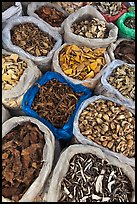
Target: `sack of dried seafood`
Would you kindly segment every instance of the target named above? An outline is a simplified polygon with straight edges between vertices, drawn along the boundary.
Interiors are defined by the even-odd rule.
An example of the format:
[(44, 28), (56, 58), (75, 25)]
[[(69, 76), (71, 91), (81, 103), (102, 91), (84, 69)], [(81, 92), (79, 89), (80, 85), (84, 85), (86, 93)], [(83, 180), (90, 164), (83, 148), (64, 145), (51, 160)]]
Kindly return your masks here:
[(72, 145), (67, 148), (61, 155), (53, 172), (49, 189), (47, 197), (47, 202), (135, 202), (135, 171), (128, 165), (122, 163), (117, 159), (103, 152), (99, 148), (87, 145), (77, 144), (79, 145)]

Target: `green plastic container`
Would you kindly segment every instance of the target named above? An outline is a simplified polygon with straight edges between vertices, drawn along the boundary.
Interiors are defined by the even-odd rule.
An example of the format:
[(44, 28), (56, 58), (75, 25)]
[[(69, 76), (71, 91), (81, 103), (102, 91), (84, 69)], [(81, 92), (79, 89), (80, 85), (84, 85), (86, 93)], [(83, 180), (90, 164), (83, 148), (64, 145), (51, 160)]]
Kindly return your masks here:
[(135, 18), (135, 12), (128, 12), (126, 13), (125, 13), (118, 19), (116, 23), (119, 29), (119, 37), (131, 39), (133, 39), (134, 41), (135, 37), (135, 29), (132, 29), (125, 26), (124, 23), (127, 18)]

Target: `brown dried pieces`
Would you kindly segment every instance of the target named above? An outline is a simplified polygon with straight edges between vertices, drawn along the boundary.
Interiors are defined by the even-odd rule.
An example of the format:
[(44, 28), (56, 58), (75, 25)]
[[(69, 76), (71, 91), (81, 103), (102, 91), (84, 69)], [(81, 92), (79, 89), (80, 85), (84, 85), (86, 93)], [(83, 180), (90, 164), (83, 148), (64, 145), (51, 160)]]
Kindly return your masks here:
[(112, 72), (110, 76), (109, 76), (107, 80), (109, 84), (113, 86), (125, 97), (129, 99), (133, 99), (131, 100), (135, 101), (135, 68), (130, 66), (126, 64), (123, 64), (123, 65), (116, 67)]
[(115, 58), (118, 59), (125, 61), (125, 62), (130, 64), (135, 63), (135, 41), (127, 41), (125, 40), (119, 43), (114, 51)]
[(51, 26), (56, 27), (60, 27), (62, 23), (65, 19), (66, 17), (62, 12), (57, 10), (58, 9), (47, 7), (48, 6), (43, 6), (41, 7), (35, 11), (36, 14), (46, 22), (50, 24)]
[(98, 2), (94, 3), (96, 4), (98, 10), (105, 14), (113, 16), (117, 15), (122, 9), (122, 2)]
[(78, 22), (74, 22), (72, 25), (71, 29), (74, 34), (79, 35), (83, 37), (89, 38), (93, 39), (91, 38), (107, 38), (108, 34), (108, 30), (106, 26), (105, 21), (102, 21), (96, 18), (91, 18), (91, 16), (88, 17), (90, 18), (87, 18), (84, 20)]
[(18, 82), (24, 71), (27, 67), (27, 63), (21, 59), (20, 59), (18, 54), (13, 54), (9, 55), (5, 54), (2, 54), (2, 89), (5, 90), (9, 90), (13, 88)]
[(2, 195), (6, 198), (10, 199), (13, 201), (19, 201), (23, 195), (38, 176), (40, 171), (42, 167), (42, 163), (43, 149), (45, 143), (44, 136), (44, 135), (39, 129), (36, 125), (30, 122), (25, 122), (21, 125), (19, 125), (15, 128), (5, 135), (2, 141)]
[(101, 69), (105, 66), (106, 62), (104, 56), (104, 54), (106, 50), (105, 48), (101, 48), (93, 49), (85, 47), (79, 47), (73, 44), (71, 45), (66, 45), (61, 51), (59, 55), (59, 62), (62, 69), (65, 74), (73, 78), (81, 80), (85, 80), (90, 78), (94, 78), (95, 77), (97, 73), (99, 73)]
[(59, 202), (129, 202), (131, 201), (132, 193), (133, 189), (132, 184), (128, 177), (124, 174), (121, 168), (115, 166), (110, 164), (106, 161), (90, 153), (79, 153), (74, 155), (71, 159), (69, 163), (69, 168), (64, 178), (62, 179), (61, 184), (61, 188)]
[(104, 100), (100, 99), (95, 101), (90, 104), (84, 109), (80, 115), (79, 120), (79, 127), (81, 134), (94, 142), (115, 152), (121, 153), (126, 156), (130, 158), (135, 156), (135, 118), (133, 114), (123, 106), (117, 104), (111, 101)]
[(68, 121), (70, 117), (73, 113), (76, 107), (76, 105), (81, 94), (75, 93), (71, 87), (65, 83), (62, 83), (60, 82), (56, 79), (52, 79), (45, 84), (46, 85), (41, 86), (38, 92), (35, 97), (32, 105), (32, 109), (38, 113), (40, 117), (41, 117), (49, 121), (54, 127), (58, 128), (62, 128)]
[(50, 52), (54, 45), (55, 41), (48, 33), (46, 33), (39, 29), (40, 28), (33, 23), (25, 23), (23, 24), (15, 25), (11, 30), (11, 40), (13, 44), (20, 47), (26, 52), (27, 52), (32, 55), (37, 57), (42, 56), (48, 56), (46, 55)]
[(125, 26), (129, 27), (127, 28), (135, 29), (135, 18), (127, 18), (124, 22)]

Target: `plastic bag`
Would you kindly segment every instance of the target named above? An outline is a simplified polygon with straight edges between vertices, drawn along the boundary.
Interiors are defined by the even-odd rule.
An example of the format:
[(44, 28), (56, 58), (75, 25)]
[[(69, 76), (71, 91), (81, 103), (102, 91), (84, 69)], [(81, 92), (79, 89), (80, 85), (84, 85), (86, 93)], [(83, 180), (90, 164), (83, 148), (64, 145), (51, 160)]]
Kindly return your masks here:
[[(108, 47), (110, 43), (115, 42), (117, 38), (118, 30), (117, 26), (112, 23), (108, 23), (98, 10), (92, 6), (91, 6), (88, 5), (81, 8), (77, 11), (73, 13), (66, 18), (64, 22), (64, 40), (65, 42), (69, 42), (74, 43), (78, 45), (84, 45), (91, 48)], [(109, 30), (109, 34), (108, 38), (101, 39), (95, 38), (97, 39), (91, 39), (87, 38), (77, 35), (76, 35), (71, 31), (71, 27), (73, 23), (83, 19), (87, 16), (89, 16), (99, 18), (97, 19), (105, 21), (106, 25)]]
[[(78, 108), (83, 101), (88, 98), (92, 95), (92, 92), (88, 89), (85, 87), (81, 85), (75, 85), (71, 82), (64, 78), (61, 74), (53, 72), (48, 72), (42, 76), (41, 79), (36, 82), (26, 93), (23, 98), (22, 105), (22, 110), (28, 115), (36, 118), (48, 126), (58, 140), (67, 140), (71, 139), (72, 135), (73, 126), (73, 122), (75, 114)], [(83, 92), (83, 94), (79, 99), (77, 103), (76, 107), (73, 113), (70, 117), (68, 121), (63, 127), (64, 128), (56, 128), (49, 122), (45, 119), (40, 117), (35, 111), (31, 109), (31, 106), (35, 97), (39, 90), (38, 85), (42, 86), (43, 85), (47, 83), (47, 82), (52, 79), (57, 79), (59, 82), (66, 83), (77, 93)]]
[(29, 4), (27, 10), (27, 14), (30, 16), (32, 16), (40, 20), (47, 26), (51, 29), (54, 29), (52, 30), (57, 31), (61, 33), (63, 32), (63, 23), (64, 21), (62, 22), (61, 27), (54, 27), (52, 26), (41, 18), (35, 13), (35, 10), (39, 9), (40, 7), (45, 6), (49, 7), (54, 8), (61, 12), (67, 17), (68, 15), (61, 7), (56, 4), (55, 4), (48, 2), (33, 2)]
[(121, 16), (126, 12), (127, 12), (127, 8), (124, 4), (124, 3), (121, 2), (122, 9), (118, 14), (113, 16), (105, 14), (101, 12), (102, 16), (103, 15), (107, 22), (114, 22)]
[[(135, 164), (135, 158), (129, 158), (120, 153), (117, 153), (112, 151), (107, 148), (103, 147), (104, 146), (99, 145), (91, 140), (82, 135), (79, 128), (78, 123), (79, 125), (79, 118), (82, 111), (91, 103), (95, 101), (100, 99), (107, 100), (114, 102), (118, 104), (123, 105), (118, 99), (110, 98), (112, 97), (107, 97), (100, 95), (98, 96), (94, 96), (84, 101), (79, 108), (76, 113), (75, 116), (73, 124), (73, 133), (76, 138), (80, 143), (85, 144), (86, 144), (98, 147), (110, 155), (117, 157), (121, 162), (126, 163), (129, 165), (133, 166), (134, 168)], [(134, 114), (136, 113), (130, 109), (126, 107), (129, 110)]]
[(112, 61), (116, 59), (114, 53), (114, 51), (117, 47), (122, 41), (130, 41), (128, 42), (132, 41), (131, 42), (134, 40), (123, 38), (119, 38), (115, 43), (111, 43), (109, 47), (108, 48), (108, 53)]
[(128, 66), (136, 68), (134, 64), (128, 64), (123, 61), (119, 60), (113, 60), (107, 67), (103, 73), (101, 78), (100, 83), (99, 82), (94, 91), (94, 92), (96, 95), (100, 94), (110, 97), (116, 98), (116, 99), (118, 98), (123, 104), (131, 109), (135, 110), (135, 101), (134, 101), (131, 99), (129, 99), (124, 96), (113, 86), (108, 83), (107, 79), (111, 74), (113, 70), (119, 66), (124, 65), (122, 64), (127, 64)]
[[(24, 122), (29, 121), (37, 125), (40, 130), (44, 133), (45, 143), (45, 145), (43, 151), (43, 165), (39, 174), (39, 175), (22, 197), (19, 201), (20, 202), (33, 202), (36, 196), (42, 191), (45, 184), (51, 171), (52, 167), (53, 160), (54, 156), (55, 142), (54, 136), (50, 130), (42, 123), (36, 119), (31, 117), (23, 116), (19, 116), (21, 117), (14, 117), (5, 122), (2, 127), (2, 137), (3, 137), (10, 131), (18, 125), (22, 124)], [(10, 200), (3, 197), (2, 198), (2, 202), (6, 202), (10, 201)]]
[[(20, 17), (9, 22), (5, 27), (2, 32), (2, 35), (3, 47), (9, 51), (11, 51), (19, 54), (30, 59), (39, 67), (42, 72), (46, 72), (46, 65), (47, 67), (50, 63), (52, 59), (54, 53), (56, 49), (60, 47), (62, 43), (62, 38), (60, 34), (59, 33), (52, 30), (41, 21), (33, 17), (29, 16), (22, 16), (24, 17)], [(19, 24), (23, 24), (24, 23), (33, 23), (40, 28), (43, 32), (47, 33), (54, 38), (56, 42), (54, 45), (53, 49), (49, 52), (47, 56), (44, 56), (36, 57), (32, 55), (27, 52), (24, 51), (21, 47), (13, 45), (13, 44), (11, 41), (11, 36), (10, 31), (14, 26)]]
[[(6, 107), (13, 110), (13, 109), (17, 111), (17, 110), (21, 110), (21, 105), (23, 97), (23, 96), (25, 93), (34, 83), (42, 74), (41, 72), (34, 63), (30, 60), (26, 58), (19, 55), (20, 59), (24, 60), (27, 64), (28, 66), (24, 71), (22, 75), (19, 80), (19, 81), (12, 89), (8, 90), (2, 90), (2, 102), (5, 106)], [(13, 53), (2, 50), (2, 54), (10, 55), (13, 54)]]
[(15, 6), (12, 6), (8, 8), (8, 9), (3, 12), (2, 13), (2, 28), (4, 28), (8, 22), (8, 21), (12, 21), (11, 20), (16, 18), (20, 16), (22, 16), (22, 7), (21, 2), (15, 2)]
[(2, 104), (2, 123), (3, 123), (10, 118), (10, 114), (8, 110), (9, 109), (6, 109)]
[(66, 43), (64, 44), (59, 48), (56, 50), (53, 57), (52, 66), (53, 71), (54, 71), (59, 73), (69, 80), (75, 84), (80, 84), (87, 87), (87, 88), (91, 88), (91, 89), (95, 88), (95, 87), (99, 80), (103, 72), (106, 67), (111, 61), (109, 56), (107, 52), (106, 51), (104, 55), (106, 62), (106, 64), (96, 76), (92, 79), (83, 80), (73, 79), (73, 78), (66, 75), (62, 70), (59, 64), (59, 54), (62, 49), (67, 45), (73, 44), (71, 43)]
[(47, 197), (47, 202), (58, 202), (60, 193), (61, 186), (61, 182), (63, 178), (66, 174), (68, 170), (69, 166), (69, 163), (71, 159), (75, 154), (82, 153), (87, 154), (85, 153), (90, 153), (95, 155), (101, 159), (105, 160), (111, 165), (117, 166), (117, 167), (121, 168), (123, 172), (130, 180), (132, 184), (133, 188), (131, 202), (135, 202), (135, 171), (129, 166), (120, 162), (119, 160), (103, 152), (99, 148), (87, 145), (84, 145), (79, 144), (75, 145), (72, 145), (67, 148), (60, 156), (59, 160), (53, 172), (53, 174), (50, 185)]
[(128, 12), (126, 13), (125, 13), (118, 19), (116, 23), (119, 29), (119, 37), (131, 39), (133, 39), (134, 41), (135, 37), (135, 29), (132, 29), (125, 26), (124, 23), (127, 18), (135, 18), (135, 12)]

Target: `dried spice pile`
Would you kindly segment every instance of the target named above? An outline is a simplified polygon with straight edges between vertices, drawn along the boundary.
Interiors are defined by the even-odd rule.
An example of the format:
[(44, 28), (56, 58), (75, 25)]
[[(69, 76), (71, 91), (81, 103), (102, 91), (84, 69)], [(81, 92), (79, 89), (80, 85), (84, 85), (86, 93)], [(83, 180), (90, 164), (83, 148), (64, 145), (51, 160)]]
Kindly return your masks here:
[(115, 15), (119, 14), (119, 13), (122, 9), (122, 2), (98, 2), (94, 3), (96, 4), (98, 10), (107, 15), (115, 16)]
[(61, 190), (59, 202), (130, 202), (130, 201), (132, 194), (133, 189), (132, 184), (128, 177), (123, 173), (121, 168), (115, 166), (110, 164), (106, 161), (97, 157), (96, 155), (92, 155), (91, 153), (81, 154), (83, 153), (78, 153), (72, 157), (69, 163), (69, 168), (65, 176), (62, 180), (61, 185)]
[(50, 24), (51, 26), (56, 27), (60, 27), (62, 23), (65, 19), (66, 18), (64, 14), (56, 9), (55, 8), (51, 8), (46, 6), (43, 6), (41, 7), (35, 11), (36, 14), (46, 22)]
[(13, 201), (19, 201), (23, 195), (38, 176), (40, 171), (42, 167), (42, 162), (43, 148), (45, 143), (44, 136), (44, 135), (39, 129), (36, 125), (30, 122), (25, 122), (21, 125), (19, 125), (15, 128), (5, 135), (2, 141), (2, 194), (5, 198), (9, 198)]
[(121, 153), (126, 156), (130, 158), (135, 157), (135, 118), (133, 114), (123, 106), (117, 104), (111, 101), (99, 99), (91, 103), (84, 109), (80, 115), (79, 120), (79, 127), (81, 134), (96, 143), (100, 145), (109, 149), (114, 152)]
[(49, 121), (54, 127), (58, 128), (62, 128), (68, 121), (70, 117), (73, 113), (76, 107), (76, 105), (80, 96), (83, 94), (79, 93), (75, 93), (71, 87), (65, 83), (62, 83), (57, 80), (58, 79), (52, 79), (49, 81), (44, 85), (40, 87), (39, 91), (36, 95), (32, 104), (32, 109), (38, 113), (40, 117), (41, 117)]
[(74, 22), (72, 25), (71, 29), (74, 34), (79, 35), (83, 37), (89, 38), (93, 39), (91, 38), (107, 38), (108, 34), (108, 30), (106, 26), (105, 21), (102, 21), (96, 18), (91, 18), (91, 16), (88, 17), (84, 20), (78, 22)]
[(55, 43), (55, 40), (47, 33), (46, 33), (39, 29), (39, 27), (32, 23), (26, 23), (22, 24), (16, 25), (11, 29), (11, 40), (13, 44), (20, 47), (26, 52), (27, 52), (32, 55), (37, 57), (42, 56), (47, 56), (47, 55), (51, 50), (53, 47)]
[(101, 48), (93, 49), (85, 47), (79, 47), (73, 44), (71, 45), (66, 45), (61, 51), (59, 57), (59, 62), (62, 69), (65, 74), (71, 77), (76, 79), (83, 80), (95, 77), (97, 73), (99, 73), (101, 69), (105, 66), (106, 62), (104, 56), (104, 54), (106, 50), (105, 48)]
[(2, 12), (3, 12), (12, 6), (16, 5), (15, 4), (15, 2), (2, 2)]
[(119, 59), (131, 64), (134, 63), (135, 63), (135, 41), (129, 41), (123, 40), (125, 41), (120, 42), (114, 51), (115, 58), (118, 59)]
[(126, 27), (127, 26), (128, 28), (135, 29), (135, 18), (127, 18), (124, 23)]
[(113, 86), (125, 97), (129, 99), (133, 99), (131, 100), (135, 101), (135, 68), (130, 66), (126, 64), (119, 66), (114, 69), (111, 74), (108, 78), (107, 80), (109, 84)]
[(27, 67), (27, 63), (21, 59), (20, 59), (18, 54), (14, 54), (8, 55), (2, 54), (2, 89), (5, 90), (9, 90), (13, 88), (18, 82), (24, 71)]

